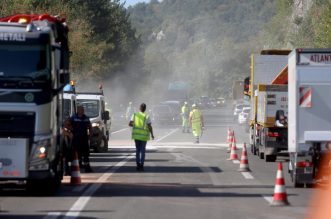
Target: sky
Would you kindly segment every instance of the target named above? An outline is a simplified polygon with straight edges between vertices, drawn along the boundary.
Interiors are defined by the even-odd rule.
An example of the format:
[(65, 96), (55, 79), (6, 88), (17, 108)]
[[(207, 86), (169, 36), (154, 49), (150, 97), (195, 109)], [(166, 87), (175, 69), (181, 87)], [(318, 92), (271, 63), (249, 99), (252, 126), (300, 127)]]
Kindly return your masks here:
[(125, 7), (131, 6), (141, 2), (146, 2), (146, 3), (150, 1), (148, 0), (121, 0), (121, 2), (126, 2)]

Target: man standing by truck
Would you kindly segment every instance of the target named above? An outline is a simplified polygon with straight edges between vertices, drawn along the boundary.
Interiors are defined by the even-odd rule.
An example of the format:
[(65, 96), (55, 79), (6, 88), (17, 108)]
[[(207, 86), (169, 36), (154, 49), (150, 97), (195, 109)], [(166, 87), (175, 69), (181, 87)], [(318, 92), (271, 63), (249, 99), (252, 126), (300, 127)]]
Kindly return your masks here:
[(92, 128), (90, 120), (85, 114), (85, 111), (83, 106), (78, 106), (77, 109), (77, 113), (73, 116), (71, 118), (71, 122), (73, 129), (73, 148), (77, 151), (79, 159), (79, 163), (81, 167), (84, 162), (84, 166), (85, 172), (92, 172), (92, 170), (90, 166), (89, 157), (89, 136), (91, 132), (92, 134)]
[(196, 104), (193, 104), (192, 107), (192, 111), (190, 112), (189, 119), (192, 128), (192, 132), (194, 136), (196, 139), (195, 143), (199, 143), (199, 139), (202, 135), (202, 131), (204, 127), (204, 123), (202, 114), (200, 110), (198, 109)]
[(149, 116), (145, 114), (146, 106), (145, 102), (140, 105), (140, 112), (136, 113), (133, 114), (129, 123), (129, 126), (132, 127), (132, 138), (135, 142), (136, 150), (136, 156), (137, 170), (144, 170), (145, 152), (147, 141), (150, 140), (150, 134), (152, 138), (153, 141), (154, 139), (153, 130), (151, 125), (151, 121)]

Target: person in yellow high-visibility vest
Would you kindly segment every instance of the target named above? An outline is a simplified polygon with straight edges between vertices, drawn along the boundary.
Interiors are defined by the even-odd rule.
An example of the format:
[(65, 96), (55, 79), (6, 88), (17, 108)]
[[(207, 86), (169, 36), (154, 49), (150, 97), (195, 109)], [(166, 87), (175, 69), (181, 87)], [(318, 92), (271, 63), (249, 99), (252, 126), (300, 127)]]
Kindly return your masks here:
[(200, 110), (198, 109), (196, 104), (193, 104), (192, 107), (192, 111), (190, 112), (189, 119), (192, 128), (192, 132), (194, 136), (196, 139), (195, 143), (199, 143), (199, 139), (202, 135), (202, 131), (204, 127), (203, 115), (202, 114)]
[(188, 103), (186, 102), (184, 102), (184, 104), (181, 109), (182, 123), (182, 132), (185, 133), (185, 132), (189, 133), (189, 112)]
[(152, 129), (151, 121), (149, 116), (145, 114), (146, 106), (145, 102), (140, 105), (140, 112), (136, 113), (133, 114), (129, 123), (129, 126), (132, 127), (132, 138), (135, 142), (136, 150), (136, 158), (137, 170), (144, 170), (145, 152), (147, 141), (150, 140), (150, 136), (151, 136), (153, 141), (154, 140), (153, 127)]

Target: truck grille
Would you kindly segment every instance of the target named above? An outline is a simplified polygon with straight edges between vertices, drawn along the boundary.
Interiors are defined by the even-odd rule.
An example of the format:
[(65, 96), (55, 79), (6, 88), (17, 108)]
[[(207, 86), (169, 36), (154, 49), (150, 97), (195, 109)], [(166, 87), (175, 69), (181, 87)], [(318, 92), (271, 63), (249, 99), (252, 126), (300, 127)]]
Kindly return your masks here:
[(7, 137), (16, 138), (29, 138), (30, 140), (30, 144), (33, 139), (35, 126), (35, 113), (33, 112), (0, 112), (0, 138), (9, 138)]

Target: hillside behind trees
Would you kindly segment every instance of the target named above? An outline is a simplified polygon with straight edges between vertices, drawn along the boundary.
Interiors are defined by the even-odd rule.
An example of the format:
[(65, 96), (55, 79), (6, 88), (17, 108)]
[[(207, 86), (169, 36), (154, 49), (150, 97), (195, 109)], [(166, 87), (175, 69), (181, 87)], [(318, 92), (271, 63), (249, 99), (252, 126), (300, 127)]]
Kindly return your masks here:
[(233, 80), (242, 79), (249, 75), (249, 57), (251, 53), (258, 52), (263, 49), (292, 49), (296, 47), (330, 47), (331, 0), (255, 0), (251, 1), (233, 0), (164, 0), (160, 2), (153, 0), (148, 4), (142, 3), (129, 8), (130, 16), (133, 25), (141, 36), (145, 50), (145, 70), (151, 73), (154, 86), (165, 88), (167, 82), (178, 80), (189, 81), (194, 89), (196, 95), (204, 95), (217, 96), (230, 94)]

